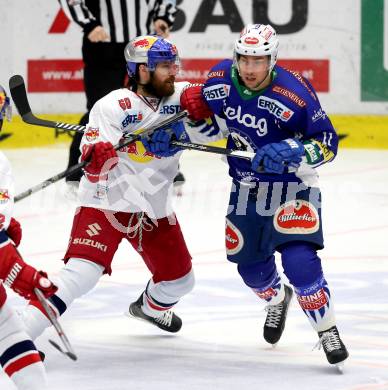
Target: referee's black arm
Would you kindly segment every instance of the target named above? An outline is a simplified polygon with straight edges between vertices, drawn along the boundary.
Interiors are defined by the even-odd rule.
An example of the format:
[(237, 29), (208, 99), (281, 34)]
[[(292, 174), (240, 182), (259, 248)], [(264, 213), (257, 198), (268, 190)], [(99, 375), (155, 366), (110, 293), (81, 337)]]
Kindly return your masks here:
[(69, 18), (82, 27), (86, 37), (96, 26), (102, 26), (108, 33), (110, 38), (109, 41), (118, 43), (127, 42), (131, 39), (137, 36), (153, 33), (153, 24), (156, 20), (160, 19), (166, 22), (170, 28), (173, 24), (175, 19), (176, 9), (176, 0), (59, 0), (63, 9)]

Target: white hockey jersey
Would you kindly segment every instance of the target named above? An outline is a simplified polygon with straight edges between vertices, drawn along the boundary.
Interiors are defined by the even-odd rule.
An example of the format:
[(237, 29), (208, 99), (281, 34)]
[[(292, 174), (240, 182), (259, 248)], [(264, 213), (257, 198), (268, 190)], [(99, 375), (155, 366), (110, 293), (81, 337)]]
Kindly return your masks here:
[[(119, 161), (116, 167), (109, 171), (107, 180), (96, 183), (89, 182), (85, 176), (81, 179), (79, 191), (79, 199), (82, 206), (92, 207), (102, 209), (127, 212), (145, 212), (152, 218), (162, 218), (172, 214), (171, 197), (173, 189), (173, 180), (178, 171), (178, 164), (181, 151), (171, 157), (158, 157), (146, 151), (142, 143), (138, 141), (121, 149), (118, 153)], [(113, 91), (98, 101), (91, 110), (88, 124), (81, 143), (81, 151), (83, 145), (96, 143), (101, 141), (110, 142), (115, 145), (125, 136), (150, 127), (163, 120), (170, 118), (181, 110), (180, 103), (180, 95), (187, 82), (175, 83), (175, 91), (173, 95), (153, 102), (127, 89), (121, 89)], [(203, 135), (199, 128), (186, 126), (186, 130), (193, 142), (202, 142), (206, 143), (222, 137), (218, 130), (212, 126)]]
[(4, 154), (0, 151), (0, 245), (8, 241), (8, 237), (6, 234), (13, 212), (14, 202), (14, 182), (12, 174), (11, 166), (8, 160)]

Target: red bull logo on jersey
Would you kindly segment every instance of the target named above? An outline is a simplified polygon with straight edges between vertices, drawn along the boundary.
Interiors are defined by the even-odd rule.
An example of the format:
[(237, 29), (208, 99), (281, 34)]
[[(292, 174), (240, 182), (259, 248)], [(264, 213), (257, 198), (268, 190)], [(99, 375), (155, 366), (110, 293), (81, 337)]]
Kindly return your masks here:
[(294, 112), (286, 106), (279, 101), (265, 96), (260, 96), (258, 100), (258, 107), (268, 111), (276, 117), (284, 122), (286, 122), (293, 116)]
[(242, 248), (244, 244), (244, 240), (242, 235), (235, 225), (234, 225), (227, 219), (226, 219), (225, 242), (226, 247), (226, 251), (228, 255), (234, 255), (238, 253)]
[(147, 151), (141, 141), (137, 141), (135, 142), (130, 144), (120, 149), (120, 153), (121, 152), (127, 153), (129, 159), (138, 163), (147, 163), (153, 160), (154, 159), (160, 159), (161, 157), (156, 156), (152, 153)]
[(0, 204), (2, 204), (7, 203), (10, 199), (9, 193), (7, 189), (1, 189), (0, 187)]
[(96, 140), (99, 136), (99, 128), (96, 128), (90, 127), (86, 130), (85, 135), (86, 139), (88, 142), (92, 142)]
[(284, 203), (276, 211), (274, 217), (274, 226), (277, 231), (287, 234), (309, 234), (317, 232), (319, 229), (320, 224), (319, 215), (315, 207), (307, 201), (303, 200), (295, 200)]

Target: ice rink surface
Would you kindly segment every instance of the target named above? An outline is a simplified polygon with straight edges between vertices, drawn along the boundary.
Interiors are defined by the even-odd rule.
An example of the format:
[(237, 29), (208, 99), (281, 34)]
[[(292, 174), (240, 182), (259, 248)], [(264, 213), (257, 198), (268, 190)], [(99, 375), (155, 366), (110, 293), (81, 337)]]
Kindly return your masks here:
[[(183, 329), (176, 335), (166, 334), (150, 325), (124, 316), (130, 302), (138, 298), (150, 275), (137, 253), (124, 241), (113, 262), (113, 276), (103, 276), (97, 288), (73, 304), (61, 321), (79, 357), (74, 363), (48, 345), (47, 338), (57, 339), (51, 328), (37, 340), (37, 346), (46, 353), (46, 364), (51, 390), (138, 390), (149, 389), (172, 390), (236, 389), (361, 390), (387, 390), (388, 384), (388, 151), (342, 150), (333, 163), (319, 169), (323, 194), (323, 221), (326, 248), (319, 253), (334, 299), (339, 329), (350, 354), (342, 375), (327, 363), (323, 350), (312, 350), (318, 338), (294, 298), (282, 339), (274, 349), (263, 341), (262, 331), (265, 315), (264, 306), (239, 278), (235, 265), (227, 262), (224, 251), (224, 216), (227, 205), (230, 181), (227, 175), (227, 167), (218, 156), (186, 151), (182, 158), (182, 169), (187, 179), (183, 196), (175, 199), (176, 211), (192, 256), (197, 283), (195, 289), (177, 305), (176, 312), (183, 318)], [(75, 204), (64, 196), (66, 186), (61, 182), (16, 204), (16, 216), (23, 225), (23, 240), (19, 250), (30, 263), (55, 275), (62, 266), (61, 259), (67, 246)], [(67, 148), (50, 149), (4, 150), (13, 165), (18, 192), (65, 169), (67, 158)], [(0, 390), (15, 389), (6, 376), (0, 373)], [(10, 292), (10, 300), (19, 310), (26, 303)]]

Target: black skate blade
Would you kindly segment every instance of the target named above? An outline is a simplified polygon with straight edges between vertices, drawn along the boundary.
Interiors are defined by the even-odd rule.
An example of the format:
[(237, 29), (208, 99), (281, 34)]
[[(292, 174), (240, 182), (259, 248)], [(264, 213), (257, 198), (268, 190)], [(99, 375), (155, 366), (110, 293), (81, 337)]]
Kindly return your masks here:
[(71, 360), (76, 361), (78, 359), (76, 355), (75, 354), (71, 352), (65, 351), (60, 347), (61, 346), (52, 340), (50, 339), (48, 340), (51, 345), (60, 352), (70, 358)]

